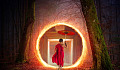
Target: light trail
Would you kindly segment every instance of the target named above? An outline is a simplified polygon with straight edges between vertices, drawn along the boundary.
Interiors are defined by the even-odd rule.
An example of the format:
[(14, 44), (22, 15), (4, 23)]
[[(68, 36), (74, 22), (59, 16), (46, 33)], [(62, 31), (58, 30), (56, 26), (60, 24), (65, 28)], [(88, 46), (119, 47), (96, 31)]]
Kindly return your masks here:
[(82, 65), (84, 60), (86, 59), (87, 45), (86, 41), (84, 37), (80, 31), (81, 30), (79, 30), (76, 28), (74, 28), (76, 27), (66, 23), (55, 23), (51, 25), (51, 24), (48, 25), (43, 28), (39, 35), (37, 39), (36, 47), (36, 51), (35, 49), (36, 53), (35, 54), (37, 58), (42, 65), (46, 67), (54, 68), (58, 68), (55, 66), (53, 66), (48, 64), (42, 59), (39, 49), (40, 49), (39, 45), (41, 37), (43, 36), (46, 31), (53, 27), (57, 25), (65, 25), (74, 29), (79, 35), (82, 39), (83, 49), (82, 48), (82, 53), (80, 57), (78, 59), (73, 65), (69, 66), (65, 66), (63, 67), (64, 69), (69, 68), (73, 68), (79, 66), (77, 65)]

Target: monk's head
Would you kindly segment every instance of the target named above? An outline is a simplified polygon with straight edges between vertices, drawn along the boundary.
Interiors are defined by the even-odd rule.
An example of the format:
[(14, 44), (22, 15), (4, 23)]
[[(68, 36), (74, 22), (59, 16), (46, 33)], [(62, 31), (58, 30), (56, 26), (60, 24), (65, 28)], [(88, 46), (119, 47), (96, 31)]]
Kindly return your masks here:
[(62, 45), (63, 42), (63, 39), (59, 39), (59, 41)]

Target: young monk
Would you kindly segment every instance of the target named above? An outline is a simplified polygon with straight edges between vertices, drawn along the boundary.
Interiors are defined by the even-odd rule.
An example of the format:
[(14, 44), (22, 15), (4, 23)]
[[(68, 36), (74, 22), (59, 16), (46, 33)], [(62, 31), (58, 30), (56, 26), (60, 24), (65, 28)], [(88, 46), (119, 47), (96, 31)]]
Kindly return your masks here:
[(57, 64), (59, 66), (58, 70), (60, 69), (61, 70), (63, 66), (64, 62), (63, 58), (64, 60), (64, 52), (65, 51), (62, 49), (67, 47), (66, 42), (64, 47), (63, 43), (63, 39), (59, 39), (59, 43), (55, 46), (55, 53), (52, 58), (52, 62)]

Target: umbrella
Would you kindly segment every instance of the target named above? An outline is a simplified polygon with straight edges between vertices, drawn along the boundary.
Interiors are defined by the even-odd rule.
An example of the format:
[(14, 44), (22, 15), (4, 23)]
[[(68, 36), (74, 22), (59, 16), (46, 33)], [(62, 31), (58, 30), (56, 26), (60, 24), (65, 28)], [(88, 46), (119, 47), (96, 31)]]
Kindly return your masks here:
[(65, 44), (67, 47), (66, 40), (66, 35), (74, 35), (75, 33), (71, 31), (65, 30), (61, 30), (63, 31), (58, 31), (59, 34), (65, 35)]
[(61, 30), (63, 31), (58, 31), (59, 34), (66, 35), (74, 35), (75, 33), (71, 31), (65, 30)]

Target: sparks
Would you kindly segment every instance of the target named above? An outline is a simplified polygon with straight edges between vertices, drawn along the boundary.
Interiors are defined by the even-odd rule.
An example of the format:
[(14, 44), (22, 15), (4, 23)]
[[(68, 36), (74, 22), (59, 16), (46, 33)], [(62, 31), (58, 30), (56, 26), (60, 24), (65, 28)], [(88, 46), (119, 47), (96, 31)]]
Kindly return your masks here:
[(86, 58), (87, 46), (86, 41), (84, 37), (80, 31), (78, 29), (71, 25), (66, 23), (57, 23), (50, 25), (50, 24), (44, 27), (42, 31), (40, 33), (37, 39), (36, 48), (36, 54), (34, 54), (38, 57), (37, 58), (42, 65), (46, 67), (54, 68), (58, 68), (55, 66), (53, 66), (48, 64), (42, 59), (39, 49), (40, 49), (39, 44), (41, 38), (47, 30), (48, 30), (53, 27), (57, 25), (65, 25), (70, 27), (74, 29), (79, 35), (82, 39), (83, 49), (82, 48), (82, 53), (80, 57), (78, 59), (73, 65), (69, 66), (65, 66), (63, 67), (64, 69), (69, 68), (73, 68), (79, 66), (77, 65), (82, 65), (83, 62)]

